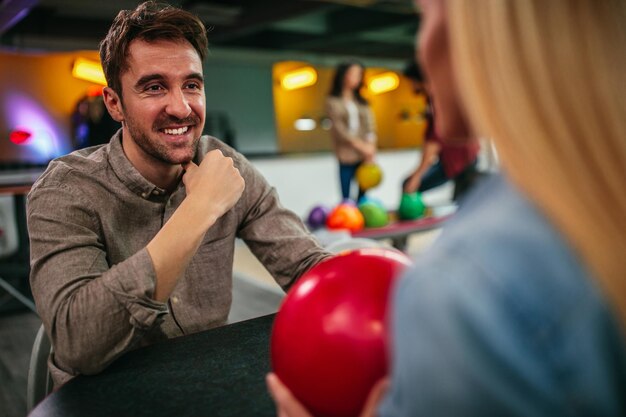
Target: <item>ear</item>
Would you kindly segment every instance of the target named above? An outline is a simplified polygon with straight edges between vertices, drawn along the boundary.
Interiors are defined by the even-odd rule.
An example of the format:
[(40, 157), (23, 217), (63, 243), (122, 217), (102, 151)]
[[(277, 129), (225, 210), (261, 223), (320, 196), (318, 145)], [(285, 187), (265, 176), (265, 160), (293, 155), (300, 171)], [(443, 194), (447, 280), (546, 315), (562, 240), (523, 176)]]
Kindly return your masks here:
[(105, 87), (103, 90), (103, 101), (106, 106), (109, 113), (114, 120), (120, 122), (124, 122), (124, 114), (121, 100), (118, 95), (114, 90), (109, 87)]

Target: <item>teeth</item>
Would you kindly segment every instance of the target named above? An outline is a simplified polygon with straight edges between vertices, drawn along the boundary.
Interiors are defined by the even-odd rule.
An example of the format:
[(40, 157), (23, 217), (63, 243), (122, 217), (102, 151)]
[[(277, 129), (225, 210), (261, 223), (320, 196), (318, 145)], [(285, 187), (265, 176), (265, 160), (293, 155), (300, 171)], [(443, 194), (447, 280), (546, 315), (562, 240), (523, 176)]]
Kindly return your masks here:
[(173, 135), (181, 135), (187, 132), (188, 128), (189, 127), (180, 127), (182, 128), (174, 129), (164, 129), (164, 131), (166, 134)]

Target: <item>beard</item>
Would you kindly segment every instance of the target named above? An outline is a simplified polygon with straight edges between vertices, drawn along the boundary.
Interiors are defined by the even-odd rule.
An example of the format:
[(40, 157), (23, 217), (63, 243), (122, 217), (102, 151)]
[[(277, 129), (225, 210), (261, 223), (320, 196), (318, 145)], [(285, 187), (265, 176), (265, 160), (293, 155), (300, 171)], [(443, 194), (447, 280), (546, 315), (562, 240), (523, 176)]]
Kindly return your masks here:
[(165, 126), (174, 125), (190, 125), (189, 130), (200, 124), (201, 120), (194, 112), (188, 117), (183, 119), (179, 119), (164, 115), (155, 121), (150, 132), (148, 132), (140, 127), (138, 123), (135, 123), (133, 118), (126, 117), (126, 122), (128, 130), (136, 144), (148, 155), (158, 161), (168, 164), (177, 165), (191, 161), (195, 155), (200, 138), (200, 136), (194, 138), (192, 142), (176, 143), (166, 143), (151, 137), (151, 133), (158, 134)]

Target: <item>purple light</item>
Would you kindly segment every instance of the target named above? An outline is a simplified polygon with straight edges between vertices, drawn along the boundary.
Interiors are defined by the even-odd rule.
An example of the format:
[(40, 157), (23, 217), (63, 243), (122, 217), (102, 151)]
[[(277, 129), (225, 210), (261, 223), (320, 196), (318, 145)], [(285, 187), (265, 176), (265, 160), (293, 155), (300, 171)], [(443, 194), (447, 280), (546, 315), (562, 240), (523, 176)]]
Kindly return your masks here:
[(70, 149), (62, 144), (59, 139), (61, 136), (59, 127), (47, 111), (38, 102), (22, 93), (17, 93), (9, 92), (5, 97), (4, 107), (7, 113), (5, 116), (9, 129), (17, 131), (25, 131), (33, 134), (28, 141), (22, 144), (22, 146), (29, 149), (39, 159), (44, 159), (49, 160), (68, 152)]

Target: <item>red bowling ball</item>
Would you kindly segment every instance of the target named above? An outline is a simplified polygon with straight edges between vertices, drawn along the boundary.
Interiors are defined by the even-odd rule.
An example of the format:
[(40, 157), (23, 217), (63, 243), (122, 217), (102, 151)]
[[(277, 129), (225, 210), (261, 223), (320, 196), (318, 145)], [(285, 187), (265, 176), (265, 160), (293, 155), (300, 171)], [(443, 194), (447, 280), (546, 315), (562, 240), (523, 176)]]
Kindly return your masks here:
[(338, 417), (358, 415), (373, 385), (388, 373), (388, 346), (387, 305), (393, 283), (412, 262), (407, 256), (397, 251), (383, 248), (365, 248), (339, 254), (318, 264), (302, 276), (286, 296), (276, 316), (271, 338), (271, 357), (273, 370), (292, 392), (315, 416)]

